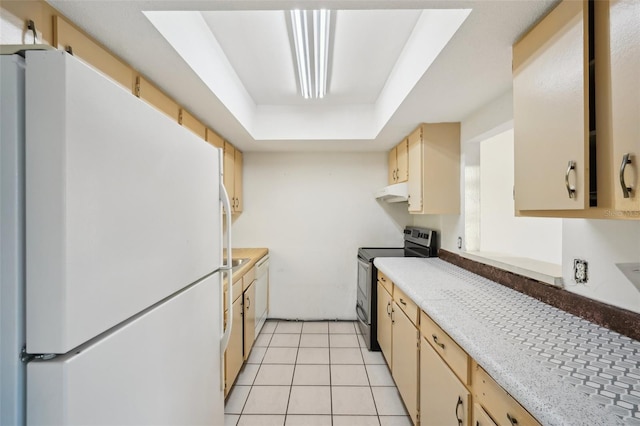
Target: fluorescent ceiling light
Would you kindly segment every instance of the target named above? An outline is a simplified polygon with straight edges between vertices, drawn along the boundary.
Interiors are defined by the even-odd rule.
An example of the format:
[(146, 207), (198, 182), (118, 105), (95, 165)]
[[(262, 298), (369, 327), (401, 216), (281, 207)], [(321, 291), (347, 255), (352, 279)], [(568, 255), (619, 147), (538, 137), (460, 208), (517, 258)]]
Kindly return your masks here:
[[(256, 102), (237, 73), (203, 15), (214, 15), (221, 19), (238, 23), (246, 21), (245, 12), (237, 11), (196, 12), (174, 11), (144, 11), (145, 15), (178, 53), (254, 140), (264, 141), (321, 140), (350, 140), (367, 141), (376, 138), (469, 15), (470, 9), (418, 10), (417, 22), (377, 96), (371, 101), (342, 103), (327, 99), (320, 103), (310, 102), (273, 103)], [(326, 68), (325, 74), (338, 72), (339, 51), (334, 48), (342, 43), (338, 24), (345, 16), (353, 15), (352, 19), (358, 19), (359, 10), (331, 10), (330, 15), (330, 29), (327, 53), (331, 66)], [(285, 30), (286, 20), (291, 19), (289, 11), (259, 11), (265, 14), (265, 20), (276, 29), (281, 29), (279, 43), (285, 47), (292, 42), (292, 24)], [(298, 77), (288, 71), (286, 83), (279, 88), (296, 98), (293, 81)], [(288, 49), (276, 58), (280, 61), (290, 60), (292, 52)], [(274, 55), (264, 54), (266, 60), (274, 60)], [(327, 75), (327, 82), (334, 82), (334, 75)], [(337, 92), (331, 96), (340, 96)]]
[(323, 98), (327, 92), (330, 27), (330, 10), (324, 9), (320, 10), (294, 10), (290, 12), (296, 62), (301, 93), (304, 98)]

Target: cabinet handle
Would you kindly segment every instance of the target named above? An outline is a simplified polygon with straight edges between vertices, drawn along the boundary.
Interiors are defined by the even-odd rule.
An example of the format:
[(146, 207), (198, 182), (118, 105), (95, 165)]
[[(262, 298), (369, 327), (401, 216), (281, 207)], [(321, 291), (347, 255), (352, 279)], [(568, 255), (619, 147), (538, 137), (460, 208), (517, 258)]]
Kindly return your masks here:
[(247, 302), (247, 306), (246, 309), (248, 310), (250, 306), (251, 302), (250, 303), (250, 299), (248, 296), (247, 299), (246, 299), (248, 303)]
[(511, 416), (508, 412), (507, 414), (507, 418), (512, 426), (518, 425), (518, 422), (516, 418)]
[(401, 304), (405, 305), (406, 307), (407, 303), (401, 298), (399, 300)]
[(388, 302), (387, 307), (387, 312), (388, 316), (391, 316), (391, 313), (390, 308), (391, 304), (392, 303)]
[(442, 343), (438, 342), (438, 339), (436, 335), (434, 334), (432, 334), (432, 338), (433, 340), (436, 344), (437, 345), (443, 349), (445, 349), (445, 345)]
[(394, 319), (394, 315), (393, 315), (395, 311), (394, 310), (392, 307), (391, 312), (391, 321), (393, 325), (395, 321)]
[(575, 170), (576, 169), (576, 165), (575, 161), (570, 160), (568, 163), (567, 170), (565, 176), (565, 183), (569, 198), (575, 198), (576, 194), (576, 188), (571, 186), (569, 182), (569, 177), (571, 170)]
[(632, 187), (626, 185), (624, 175), (627, 164), (632, 164), (631, 156), (628, 152), (623, 155), (622, 162), (620, 168), (619, 176), (620, 184), (622, 188), (623, 197), (629, 199), (632, 191)]
[(463, 406), (463, 402), (460, 396), (459, 396), (456, 404), (455, 411), (456, 419), (458, 423), (458, 426), (462, 426), (463, 422), (463, 421), (458, 415), (458, 408), (462, 406)]
[(386, 281), (385, 277), (381, 276), (380, 279), (382, 282), (386, 282)]

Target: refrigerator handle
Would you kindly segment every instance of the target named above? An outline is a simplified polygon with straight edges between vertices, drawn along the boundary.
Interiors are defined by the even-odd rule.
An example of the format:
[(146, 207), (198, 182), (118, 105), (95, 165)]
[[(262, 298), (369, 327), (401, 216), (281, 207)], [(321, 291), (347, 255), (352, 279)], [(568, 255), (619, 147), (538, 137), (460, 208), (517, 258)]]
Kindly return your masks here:
[(221, 180), (220, 187), (221, 200), (225, 211), (227, 232), (226, 251), (227, 251), (226, 256), (227, 262), (219, 269), (227, 273), (227, 308), (226, 327), (221, 339), (221, 354), (223, 354), (227, 347), (230, 338), (233, 314), (233, 297), (232, 286), (233, 282), (232, 278), (232, 256), (231, 233), (231, 212), (230, 201), (226, 189)]

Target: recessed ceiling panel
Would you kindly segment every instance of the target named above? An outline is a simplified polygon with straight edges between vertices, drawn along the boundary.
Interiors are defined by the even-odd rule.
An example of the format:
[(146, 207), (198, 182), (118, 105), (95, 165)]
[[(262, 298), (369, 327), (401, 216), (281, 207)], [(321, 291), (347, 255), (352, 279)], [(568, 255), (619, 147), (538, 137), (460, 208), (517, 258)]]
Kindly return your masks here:
[(381, 11), (335, 11), (334, 52), (330, 54), (329, 94), (322, 99), (304, 99), (297, 91), (288, 21), (284, 11), (184, 12), (145, 12), (146, 16), (255, 140), (283, 140), (374, 139), (415, 86), (468, 16), (469, 9), (423, 10), (387, 10)]
[(231, 65), (256, 104), (288, 104), (298, 102), (296, 78), (284, 11), (218, 11), (214, 12), (202, 12), (202, 16), (220, 45)]
[(421, 14), (420, 10), (388, 10), (341, 10), (336, 12), (334, 50), (328, 97), (335, 103), (346, 104), (371, 104), (375, 103), (415, 26)]

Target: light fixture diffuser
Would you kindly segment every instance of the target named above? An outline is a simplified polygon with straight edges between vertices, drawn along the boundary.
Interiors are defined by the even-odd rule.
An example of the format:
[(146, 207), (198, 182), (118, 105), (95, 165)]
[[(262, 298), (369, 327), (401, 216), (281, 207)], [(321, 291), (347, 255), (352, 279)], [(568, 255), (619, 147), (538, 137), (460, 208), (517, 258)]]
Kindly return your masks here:
[(299, 83), (302, 96), (307, 99), (312, 98), (323, 98), (327, 92), (330, 31), (330, 21), (331, 11), (324, 9), (319, 10), (291, 10), (291, 21)]

